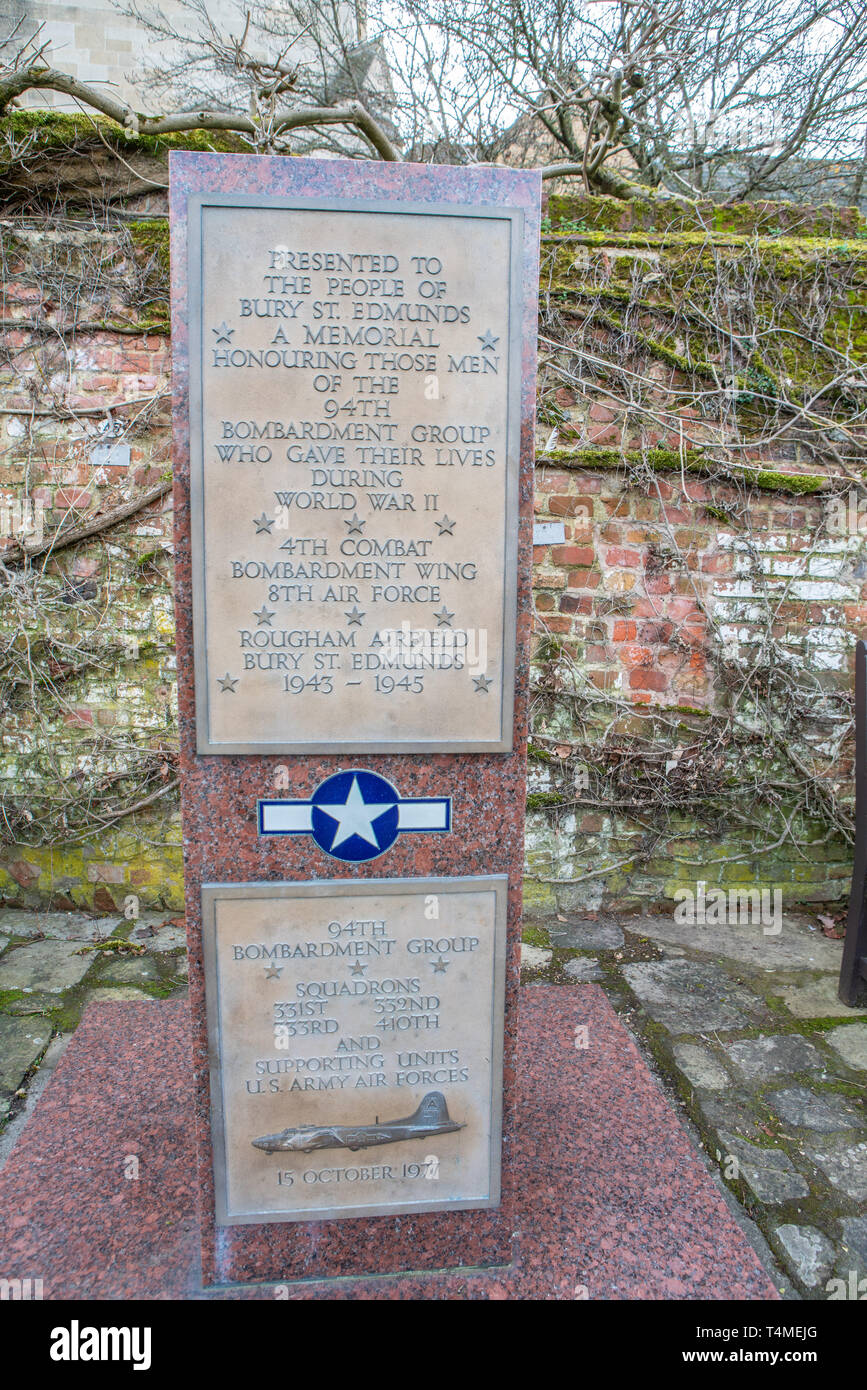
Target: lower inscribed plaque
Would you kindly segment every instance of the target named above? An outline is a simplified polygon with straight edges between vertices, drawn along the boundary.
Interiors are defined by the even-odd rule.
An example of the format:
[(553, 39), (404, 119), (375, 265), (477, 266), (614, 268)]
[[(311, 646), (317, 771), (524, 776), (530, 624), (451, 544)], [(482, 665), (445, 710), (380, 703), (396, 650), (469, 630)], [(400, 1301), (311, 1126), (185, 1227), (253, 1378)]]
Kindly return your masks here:
[(217, 1220), (219, 1224), (318, 1219), (496, 1205), (499, 1201), (506, 892), (506, 876), (202, 886)]

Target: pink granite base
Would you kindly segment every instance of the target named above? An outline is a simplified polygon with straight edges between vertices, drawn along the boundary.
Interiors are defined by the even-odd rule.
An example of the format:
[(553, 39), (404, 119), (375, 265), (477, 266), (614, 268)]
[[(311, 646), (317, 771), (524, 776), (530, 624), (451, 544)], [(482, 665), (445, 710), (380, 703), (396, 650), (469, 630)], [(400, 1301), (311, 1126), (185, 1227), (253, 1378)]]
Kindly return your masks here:
[[(487, 1265), (509, 1259), (516, 1179), (510, 1161), (515, 1150), (516, 1018), (522, 902), (530, 644), (533, 614), (531, 593), (540, 179), (538, 171), (352, 160), (292, 159), (179, 151), (171, 154), (172, 308), (176, 634), (181, 789), (198, 1182), (202, 1194), (201, 1257), (206, 1280), (353, 1275), (375, 1268), (380, 1274), (448, 1265), (456, 1248), (467, 1262)], [(187, 194), (380, 200), (426, 204), (523, 208), (520, 465), (518, 470), (517, 609), (513, 746), (509, 753), (354, 755), (351, 762), (338, 755), (198, 755), (193, 634), (188, 383), (190, 367), (187, 310)], [(317, 1240), (300, 1249), (288, 1222), (216, 1228), (212, 1159), (210, 1074), (205, 999), (200, 890), (204, 882), (305, 882), (334, 879), (457, 877), (479, 874), (505, 874), (509, 881), (503, 1047), (503, 1136), (502, 1205), (496, 1209), (431, 1213), (415, 1218), (411, 1234), (404, 1218), (378, 1218), (366, 1224), (333, 1222), (317, 1230)], [(257, 834), (256, 799), (274, 795), (276, 768), (290, 777), (281, 794), (306, 799), (325, 777), (349, 766), (363, 766), (391, 781), (404, 797), (450, 797), (453, 823), (448, 835), (402, 835), (379, 857), (353, 866), (333, 859), (307, 837), (270, 837)]]
[[(510, 1262), (492, 1268), (413, 1272), (373, 1278), (303, 1279), (289, 1283), (289, 1296), (298, 1299), (774, 1299), (778, 1294), (712, 1181), (676, 1116), (600, 988), (588, 984), (572, 988), (532, 987), (522, 989), (516, 1142), (516, 1225)], [(45, 1299), (117, 1299), (274, 1298), (272, 1283), (202, 1289), (188, 1011), (183, 1002), (92, 1005), (0, 1177), (0, 1267), (7, 1278), (42, 1278)], [(317, 1225), (293, 1227), (299, 1252), (316, 1247)], [(341, 1222), (346, 1231), (390, 1228), (391, 1218)], [(575, 1047), (578, 1026), (586, 1028), (586, 1047)], [(139, 1177), (127, 1177), (131, 1156), (137, 1157)], [(472, 1266), (473, 1250), (450, 1252)]]

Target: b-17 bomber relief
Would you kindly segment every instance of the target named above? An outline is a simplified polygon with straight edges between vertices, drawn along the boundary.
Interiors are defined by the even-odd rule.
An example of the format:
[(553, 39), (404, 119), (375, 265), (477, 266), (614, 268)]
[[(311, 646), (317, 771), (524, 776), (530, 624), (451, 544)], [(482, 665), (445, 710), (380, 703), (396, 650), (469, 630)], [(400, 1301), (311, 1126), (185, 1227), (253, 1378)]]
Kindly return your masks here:
[(439, 1091), (427, 1094), (411, 1116), (380, 1123), (378, 1116), (373, 1124), (359, 1126), (343, 1125), (305, 1125), (288, 1128), (281, 1132), (252, 1139), (253, 1146), (266, 1152), (295, 1152), (308, 1153), (325, 1148), (347, 1148), (353, 1152), (370, 1147), (422, 1138), (458, 1131), (466, 1126), (450, 1119), (445, 1098)]

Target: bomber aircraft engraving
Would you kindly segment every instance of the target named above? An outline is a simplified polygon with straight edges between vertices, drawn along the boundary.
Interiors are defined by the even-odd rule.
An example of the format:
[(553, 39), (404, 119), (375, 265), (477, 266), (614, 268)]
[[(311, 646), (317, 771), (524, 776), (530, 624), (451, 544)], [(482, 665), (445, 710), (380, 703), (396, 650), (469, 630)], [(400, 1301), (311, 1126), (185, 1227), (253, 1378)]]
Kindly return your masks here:
[(253, 1146), (267, 1152), (298, 1152), (307, 1153), (326, 1148), (347, 1148), (353, 1152), (370, 1147), (422, 1138), (458, 1131), (466, 1125), (451, 1120), (445, 1099), (441, 1092), (428, 1093), (411, 1116), (379, 1123), (378, 1116), (373, 1124), (362, 1126), (335, 1125), (329, 1126), (305, 1125), (287, 1128), (281, 1132), (252, 1139)]

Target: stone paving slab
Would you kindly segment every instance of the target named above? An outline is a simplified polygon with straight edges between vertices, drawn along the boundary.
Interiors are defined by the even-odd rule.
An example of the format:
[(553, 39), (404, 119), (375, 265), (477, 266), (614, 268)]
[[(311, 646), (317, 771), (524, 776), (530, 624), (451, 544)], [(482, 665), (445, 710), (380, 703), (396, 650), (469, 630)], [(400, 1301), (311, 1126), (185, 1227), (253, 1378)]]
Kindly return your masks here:
[(122, 984), (156, 983), (159, 979), (159, 973), (154, 962), (146, 956), (138, 956), (112, 959), (105, 964), (100, 976), (101, 980)]
[(679, 1043), (674, 1046), (673, 1054), (678, 1067), (692, 1085), (699, 1089), (714, 1091), (725, 1090), (731, 1086), (731, 1077), (725, 1068), (709, 1050), (701, 1045), (689, 1043)]
[(867, 1008), (850, 1008), (842, 1003), (837, 993), (839, 972), (831, 976), (825, 976), (818, 980), (810, 982), (804, 985), (786, 988), (781, 991), (781, 996), (788, 1010), (795, 1016), (801, 1018), (824, 1018), (845, 1017), (867, 1014)]
[(176, 919), (164, 914), (141, 914), (134, 924), (129, 939), (147, 947), (148, 951), (167, 952), (186, 948), (187, 940), (184, 925), (176, 925)]
[(784, 913), (780, 934), (766, 934), (761, 924), (692, 924), (675, 922), (672, 915), (647, 915), (621, 918), (622, 923), (628, 934), (643, 937), (655, 942), (678, 946), (764, 971), (797, 971), (806, 969), (840, 973), (840, 943), (828, 939), (801, 914)]
[(43, 937), (62, 940), (91, 941), (102, 939), (110, 934), (118, 919), (114, 917), (94, 917), (88, 914), (75, 912), (30, 912), (14, 909), (0, 909), (0, 930), (9, 935), (31, 939)]
[(746, 1082), (763, 1083), (775, 1076), (810, 1071), (826, 1074), (826, 1062), (823, 1056), (813, 1044), (798, 1034), (785, 1035), (769, 1035), (724, 1044), (723, 1049), (740, 1077)]
[(525, 943), (521, 944), (521, 968), (529, 970), (542, 970), (549, 966), (553, 958), (552, 951)]
[(80, 942), (54, 939), (29, 942), (6, 952), (0, 960), (0, 989), (31, 989), (59, 993), (79, 983), (95, 963), (93, 953), (79, 955)]
[(789, 1124), (824, 1133), (831, 1133), (867, 1126), (867, 1118), (862, 1107), (860, 1112), (843, 1098), (829, 1093), (815, 1093), (802, 1086), (796, 1086), (768, 1094), (765, 1098), (781, 1119)]
[(747, 1027), (767, 1016), (767, 1008), (759, 998), (739, 984), (719, 965), (685, 959), (633, 964), (623, 966), (623, 974), (649, 1014), (675, 1034), (698, 1034), (713, 1030), (727, 1031)]
[(554, 922), (548, 930), (553, 946), (565, 948), (597, 950), (618, 950), (624, 945), (624, 934), (622, 928), (616, 921), (604, 919), (587, 919), (577, 918), (565, 923)]
[(739, 1174), (757, 1200), (767, 1205), (778, 1205), (808, 1196), (810, 1191), (809, 1185), (795, 1167), (788, 1155), (781, 1149), (754, 1145), (736, 1135), (720, 1130), (719, 1135), (720, 1143), (724, 1145), (726, 1157), (733, 1156), (737, 1161)]
[(829, 1277), (834, 1266), (836, 1251), (835, 1247), (822, 1232), (813, 1227), (785, 1224), (776, 1228), (775, 1237), (802, 1283), (811, 1289), (823, 1286)]
[(573, 981), (595, 982), (603, 979), (603, 973), (597, 961), (588, 957), (576, 957), (565, 964), (563, 968), (565, 975)]
[(822, 1171), (831, 1185), (850, 1199), (857, 1202), (867, 1202), (867, 1142), (853, 1143), (839, 1142), (835, 1144), (830, 1142), (823, 1145), (814, 1145), (807, 1150), (812, 1160)]
[(4, 1006), (5, 1012), (15, 1015), (27, 1015), (42, 1014), (57, 1008), (59, 1001), (57, 994), (49, 994), (42, 992), (32, 992), (7, 1002)]
[(106, 985), (87, 991), (83, 1004), (83, 1008), (92, 1003), (115, 1002), (155, 1002), (154, 997), (135, 987)]
[(24, 1077), (48, 1044), (51, 1028), (32, 1019), (17, 1018), (0, 1014), (0, 1094), (11, 1095), (19, 1088)]
[(824, 1039), (838, 1054), (847, 1065), (855, 1070), (867, 1071), (867, 1024), (855, 1024), (850, 1026), (841, 1026), (824, 1033)]
[(841, 1259), (838, 1263), (838, 1267), (850, 1267), (855, 1269), (859, 1276), (867, 1276), (867, 1216), (844, 1218), (841, 1223), (842, 1231), (842, 1242)]

